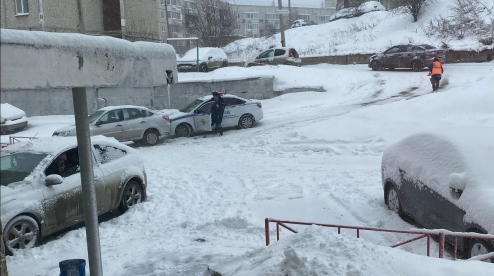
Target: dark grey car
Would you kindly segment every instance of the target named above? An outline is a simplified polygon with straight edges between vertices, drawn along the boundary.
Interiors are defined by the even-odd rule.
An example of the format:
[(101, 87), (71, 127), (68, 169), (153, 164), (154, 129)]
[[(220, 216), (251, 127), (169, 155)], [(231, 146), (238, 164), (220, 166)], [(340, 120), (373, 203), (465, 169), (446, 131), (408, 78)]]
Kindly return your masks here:
[(420, 71), (425, 67), (430, 65), (435, 57), (439, 59), (441, 63), (445, 63), (445, 50), (439, 49), (433, 46), (424, 44), (420, 45), (415, 45), (409, 44), (407, 45), (396, 45), (379, 54), (371, 56), (368, 62), (368, 67), (372, 68), (372, 70), (376, 71), (387, 68), (389, 69), (402, 68), (409, 68), (415, 71)]

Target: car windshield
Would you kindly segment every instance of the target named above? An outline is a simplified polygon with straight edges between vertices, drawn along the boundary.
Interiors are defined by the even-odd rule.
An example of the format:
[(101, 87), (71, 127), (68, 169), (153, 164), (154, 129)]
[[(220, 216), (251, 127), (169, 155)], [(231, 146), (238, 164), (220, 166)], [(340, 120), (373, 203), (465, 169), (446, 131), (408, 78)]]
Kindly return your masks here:
[(203, 101), (199, 99), (197, 99), (191, 103), (178, 111), (188, 113), (192, 111), (198, 106), (202, 103), (203, 103)]
[(1, 157), (1, 169), (0, 173), (1, 177), (1, 181), (0, 182), (2, 186), (7, 186), (12, 183), (16, 182), (21, 181), (31, 173), (35, 167), (39, 164), (41, 160), (47, 156), (46, 154), (19, 153), (17, 154), (7, 155)]
[(92, 123), (104, 113), (104, 111), (99, 110), (94, 113), (90, 115), (89, 114), (88, 120), (90, 125)]

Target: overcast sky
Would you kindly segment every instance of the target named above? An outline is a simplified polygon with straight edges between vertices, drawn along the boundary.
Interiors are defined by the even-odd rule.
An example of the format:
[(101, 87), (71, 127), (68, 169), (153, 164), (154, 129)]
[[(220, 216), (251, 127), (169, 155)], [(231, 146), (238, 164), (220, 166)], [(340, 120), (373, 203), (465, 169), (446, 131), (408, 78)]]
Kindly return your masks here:
[[(321, 2), (322, 4), (323, 0), (291, 0), (291, 5), (294, 6), (312, 7), (317, 8), (321, 7)], [(247, 5), (249, 4), (254, 5), (271, 5), (273, 1), (273, 0), (230, 0), (231, 3)], [(283, 6), (288, 6), (288, 0), (282, 0)], [(276, 5), (278, 5), (278, 0), (274, 0), (275, 4)]]

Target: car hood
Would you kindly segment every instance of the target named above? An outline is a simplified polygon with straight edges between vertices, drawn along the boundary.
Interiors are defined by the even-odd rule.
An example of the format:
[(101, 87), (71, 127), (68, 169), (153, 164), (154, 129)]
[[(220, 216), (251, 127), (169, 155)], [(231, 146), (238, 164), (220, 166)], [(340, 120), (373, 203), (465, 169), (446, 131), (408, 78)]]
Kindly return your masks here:
[(76, 126), (74, 125), (68, 125), (70, 126), (63, 127), (59, 129), (58, 129), (54, 132), (65, 132), (74, 130), (75, 132)]

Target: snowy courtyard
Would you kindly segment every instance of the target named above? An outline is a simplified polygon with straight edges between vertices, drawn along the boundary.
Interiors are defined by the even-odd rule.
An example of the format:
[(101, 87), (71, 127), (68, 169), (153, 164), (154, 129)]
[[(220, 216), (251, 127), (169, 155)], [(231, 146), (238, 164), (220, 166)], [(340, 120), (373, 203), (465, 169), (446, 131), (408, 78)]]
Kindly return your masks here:
[[(271, 245), (265, 246), (264, 218), (296, 221), (407, 230), (419, 227), (405, 221), (389, 210), (384, 203), (381, 179), (381, 157), (386, 147), (411, 134), (430, 129), (469, 126), (494, 126), (494, 62), (476, 64), (446, 64), (439, 92), (433, 94), (426, 71), (413, 72), (409, 70), (373, 71), (365, 65), (321, 65), (297, 67), (283, 66), (267, 66), (251, 68), (229, 67), (205, 74), (193, 73), (179, 74), (179, 80), (198, 79), (224, 79), (254, 76), (274, 76), (276, 90), (301, 87), (322, 89), (327, 92), (303, 92), (287, 94), (262, 101), (265, 118), (249, 130), (230, 129), (222, 136), (171, 138), (154, 147), (139, 147), (132, 144), (143, 156), (148, 177), (148, 200), (119, 216), (101, 223), (99, 227), (104, 275), (117, 276), (202, 275), (208, 266), (224, 275), (295, 276), (336, 275), (356, 276), (417, 275), (453, 276), (460, 275), (493, 275), (494, 264), (472, 261), (452, 261), (452, 251), (446, 251), (445, 260), (438, 259), (438, 245), (433, 241), (430, 258), (426, 256), (426, 242), (422, 240), (393, 249), (389, 246), (411, 238), (406, 235), (362, 231), (358, 240), (354, 230), (343, 231), (339, 236), (336, 229), (313, 226), (295, 226), (301, 232), (295, 235), (283, 229), (277, 243), (274, 223), (271, 227)], [(54, 276), (59, 274), (58, 262), (67, 259), (87, 259), (86, 234), (84, 227), (64, 233), (38, 247), (7, 258), (9, 275), (27, 275)], [(54, 130), (73, 123), (73, 116), (30, 117), (27, 129), (14, 136), (51, 136)], [(2, 136), (2, 142), (8, 142), (8, 136)]]

